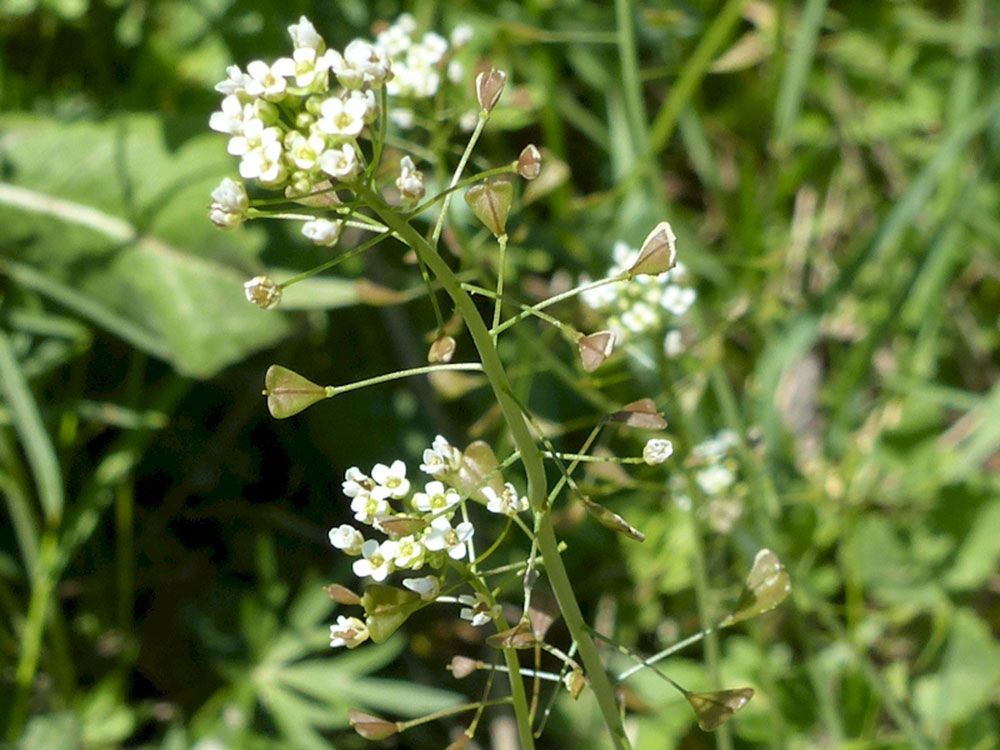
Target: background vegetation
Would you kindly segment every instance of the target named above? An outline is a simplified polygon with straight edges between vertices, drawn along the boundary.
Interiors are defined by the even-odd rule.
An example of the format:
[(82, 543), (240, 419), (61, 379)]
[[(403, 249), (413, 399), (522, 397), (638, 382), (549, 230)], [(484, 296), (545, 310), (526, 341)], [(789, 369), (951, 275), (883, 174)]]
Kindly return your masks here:
[[(483, 655), (486, 647), (448, 611), (424, 613), (388, 644), (332, 654), (327, 645), (332, 606), (320, 584), (350, 577), (325, 531), (346, 519), (339, 481), (345, 468), (403, 456), (415, 468), (420, 450), (440, 431), (460, 444), (473, 433), (492, 436), (497, 421), (482, 387), (448, 399), (417, 380), (341, 396), (285, 423), (269, 419), (259, 394), (265, 367), (277, 361), (323, 383), (340, 383), (422, 362), (433, 318), (426, 300), (400, 301), (371, 288), (411, 289), (414, 272), (390, 252), (368, 257), (267, 314), (243, 302), (241, 283), (262, 271), (309, 269), (325, 256), (277, 223), (220, 233), (204, 218), (209, 191), (236, 167), (207, 123), (226, 64), (287, 54), (285, 27), (305, 12), (334, 47), (409, 9), (426, 29), (472, 23), (477, 55), (511, 76), (503, 102), (477, 153), (483, 164), (509, 162), (530, 141), (544, 148), (555, 178), (544, 196), (522, 202), (511, 222), (512, 291), (529, 300), (562, 273), (602, 275), (618, 238), (636, 245), (655, 222), (668, 217), (699, 293), (684, 357), (667, 359), (655, 336), (585, 379), (543, 327), (507, 341), (524, 398), (566, 451), (605, 408), (648, 395), (665, 411), (677, 452), (664, 468), (587, 479), (608, 504), (648, 535), (644, 545), (617, 539), (565, 504), (558, 526), (587, 616), (627, 644), (650, 652), (712, 620), (733, 599), (757, 549), (774, 548), (791, 572), (794, 594), (780, 609), (666, 663), (666, 671), (693, 689), (748, 684), (758, 694), (726, 731), (704, 735), (676, 693), (641, 673), (631, 683), (640, 748), (995, 748), (1000, 746), (1000, 451), (1000, 185), (1000, 21), (993, 3), (742, 0), (647, 3), (546, 0), (520, 3), (221, 0), (3, 0), (0, 4), (0, 480), (0, 704), (9, 743), (27, 748), (360, 747), (365, 741), (344, 730), (348, 706), (399, 716), (423, 714), (480, 691), (478, 681), (455, 682), (443, 668), (453, 653)], [(724, 427), (746, 436), (735, 454), (739, 480), (726, 497), (738, 517), (727, 530), (698, 496), (688, 512), (664, 478), (690, 476), (690, 447)], [(546, 747), (596, 746), (604, 737), (592, 703), (561, 700), (543, 742)], [(406, 735), (407, 747), (443, 747), (454, 725), (442, 721)], [(485, 257), (491, 244), (461, 222), (455, 240)], [(606, 447), (633, 456), (642, 443), (618, 434)], [(582, 320), (571, 303), (559, 315)]]

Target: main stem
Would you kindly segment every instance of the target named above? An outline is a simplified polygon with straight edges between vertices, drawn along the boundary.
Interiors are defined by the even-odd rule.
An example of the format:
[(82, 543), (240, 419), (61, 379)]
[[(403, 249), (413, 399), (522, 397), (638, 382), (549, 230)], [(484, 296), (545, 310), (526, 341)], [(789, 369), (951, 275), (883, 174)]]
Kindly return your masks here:
[[(540, 515), (537, 530), (537, 540), (546, 571), (568, 628), (576, 644), (591, 687), (617, 750), (629, 747), (610, 681), (585, 623), (560, 555), (546, 502), (547, 486), (542, 455), (531, 436), (525, 418), (512, 394), (509, 382), (490, 333), (471, 298), (461, 287), (460, 282), (447, 264), (421, 234), (384, 202), (378, 194), (364, 186), (357, 186), (358, 194), (401, 239), (413, 249), (434, 274), (453, 301), (463, 319), (477, 349), (485, 372), (500, 406), (527, 475), (529, 500), (535, 513)], [(505, 648), (504, 655), (510, 672), (511, 688), (523, 750), (534, 747), (523, 683), (520, 676), (516, 652)]]

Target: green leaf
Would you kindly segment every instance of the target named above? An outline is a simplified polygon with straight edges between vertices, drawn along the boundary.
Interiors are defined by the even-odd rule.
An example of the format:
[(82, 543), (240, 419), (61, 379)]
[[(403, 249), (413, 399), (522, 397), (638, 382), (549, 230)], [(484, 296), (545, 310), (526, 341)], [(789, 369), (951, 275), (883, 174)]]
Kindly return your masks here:
[(930, 726), (939, 731), (963, 722), (989, 703), (1000, 684), (1000, 651), (987, 625), (970, 610), (964, 609), (956, 612), (951, 628), (945, 653), (939, 671), (918, 681), (915, 687), (915, 704), (918, 712)]
[(756, 556), (745, 586), (733, 611), (719, 624), (722, 627), (746, 620), (775, 608), (786, 598), (791, 589), (790, 577), (775, 554), (767, 549), (761, 549)]
[(74, 310), (156, 356), (167, 358), (182, 374), (205, 378), (259, 349), (273, 345), (291, 329), (285, 316), (255, 309), (243, 299), (242, 283), (258, 270), (255, 260), (263, 246), (263, 235), (256, 227), (242, 227), (233, 232), (219, 232), (204, 216), (209, 193), (232, 168), (221, 139), (209, 133), (190, 139), (173, 152), (167, 146), (161, 122), (152, 115), (127, 115), (108, 122), (64, 122), (24, 114), (0, 117), (0, 156), (10, 183), (0, 183), (0, 212), (13, 262), (33, 268), (61, 298), (77, 301)]
[(954, 562), (945, 577), (946, 584), (950, 589), (963, 590), (974, 589), (984, 584), (995, 575), (1000, 554), (1000, 499), (995, 499), (979, 510), (964, 541), (959, 549)]
[(23, 445), (34, 477), (39, 499), (47, 519), (57, 522), (61, 518), (64, 504), (63, 482), (57, 457), (52, 442), (39, 413), (35, 400), (19, 366), (9, 339), (0, 329), (0, 392), (11, 411), (17, 433)]
[(417, 593), (382, 584), (374, 584), (367, 589), (362, 597), (362, 605), (365, 609), (370, 636), (373, 642), (380, 643), (384, 641), (403, 624), (411, 614), (421, 608), (423, 603)]

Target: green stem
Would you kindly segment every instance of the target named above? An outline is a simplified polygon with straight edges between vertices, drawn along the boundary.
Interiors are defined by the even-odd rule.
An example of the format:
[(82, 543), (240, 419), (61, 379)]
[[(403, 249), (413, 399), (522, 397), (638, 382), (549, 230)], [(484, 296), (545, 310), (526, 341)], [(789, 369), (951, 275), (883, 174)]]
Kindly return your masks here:
[(471, 362), (460, 363), (438, 364), (417, 367), (385, 374), (340, 386), (325, 386), (325, 398), (332, 398), (343, 393), (394, 380), (422, 374), (427, 374), (439, 371), (482, 371), (483, 367), (479, 363)]
[[(504, 274), (505, 258), (508, 238), (506, 234), (502, 234), (498, 239), (499, 250), (498, 259), (497, 282), (496, 291), (494, 301), (494, 312), (492, 325), (491, 329), (495, 329), (499, 325), (502, 307), (502, 299), (504, 288)], [(493, 339), (495, 345), (497, 334), (493, 333)]]
[(56, 530), (50, 527), (41, 540), (38, 573), (34, 580), (21, 642), (20, 655), (15, 674), (16, 688), (12, 706), (10, 711), (7, 732), (8, 739), (14, 741), (18, 738), (27, 716), (27, 706), (38, 667), (46, 617), (55, 584), (54, 569), (57, 557), (58, 537)]
[[(431, 245), (402, 217), (397, 214), (374, 192), (363, 188), (362, 196), (381, 219), (423, 258), (451, 298), (462, 317), (479, 353), (484, 372), (489, 380), (527, 474), (529, 501), (537, 513), (546, 507), (546, 476), (541, 452), (531, 437), (525, 418), (513, 396), (507, 376), (489, 331), (469, 295), (464, 291), (452, 270)], [(630, 746), (622, 724), (613, 690), (595, 645), (588, 632), (559, 551), (550, 516), (547, 512), (541, 514), (538, 530), (538, 544), (550, 582), (569, 630), (576, 644), (615, 748), (619, 750)], [(511, 674), (511, 686), (523, 750), (534, 747), (523, 683), (519, 675)], [(517, 669), (517, 655), (504, 652), (512, 671)]]

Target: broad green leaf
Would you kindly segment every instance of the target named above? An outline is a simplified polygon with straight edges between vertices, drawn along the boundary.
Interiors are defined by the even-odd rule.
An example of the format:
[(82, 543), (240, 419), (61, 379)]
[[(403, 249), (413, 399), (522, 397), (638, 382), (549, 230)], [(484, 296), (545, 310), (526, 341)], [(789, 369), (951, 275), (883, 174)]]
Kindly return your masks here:
[(704, 731), (713, 731), (724, 723), (747, 704), (755, 692), (752, 688), (741, 688), (702, 693), (687, 693), (685, 696), (692, 707), (697, 717), (699, 725)]
[(732, 613), (722, 620), (721, 626), (726, 626), (749, 619), (776, 607), (786, 598), (791, 589), (790, 577), (775, 554), (771, 550), (761, 549), (756, 556), (745, 586)]
[(915, 692), (915, 707), (928, 725), (939, 731), (963, 722), (993, 700), (1000, 683), (1000, 651), (988, 626), (970, 609), (956, 611), (939, 671), (917, 681)]
[(984, 584), (996, 574), (998, 559), (1000, 559), (1000, 499), (995, 499), (979, 510), (968, 534), (963, 542), (953, 563), (945, 577), (948, 588), (962, 590), (976, 588)]
[[(256, 309), (243, 299), (242, 283), (260, 271), (258, 257), (265, 239), (260, 228), (245, 225), (229, 233), (214, 228), (205, 215), (210, 191), (236, 168), (226, 153), (224, 140), (207, 131), (171, 151), (165, 125), (153, 115), (124, 115), (107, 122), (66, 122), (23, 114), (0, 116), (0, 165), (7, 182), (0, 183), (0, 216), (7, 240), (4, 264), (36, 272), (34, 288), (153, 355), (167, 359), (183, 374), (204, 378), (255, 351), (273, 345), (291, 330), (286, 315)], [(338, 281), (326, 280), (309, 285), (313, 296), (301, 305), (333, 307), (357, 301)]]

